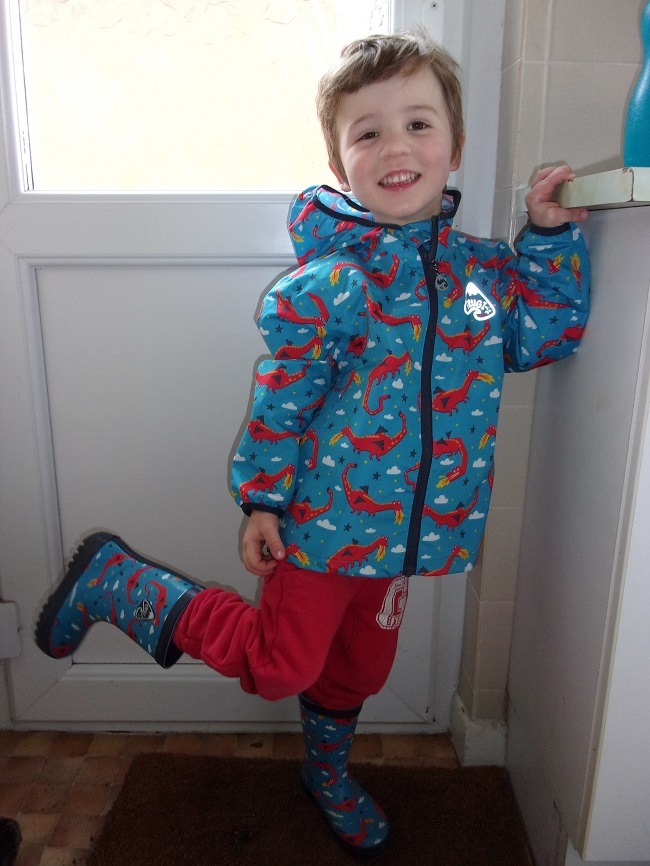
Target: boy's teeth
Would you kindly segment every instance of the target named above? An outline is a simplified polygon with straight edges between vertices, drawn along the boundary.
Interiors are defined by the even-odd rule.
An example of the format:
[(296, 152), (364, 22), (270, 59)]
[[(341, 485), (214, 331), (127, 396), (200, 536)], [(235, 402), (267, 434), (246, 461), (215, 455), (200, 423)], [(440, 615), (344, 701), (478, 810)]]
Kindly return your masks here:
[(392, 175), (385, 178), (379, 184), (386, 186), (413, 181), (417, 175), (411, 172), (401, 172), (398, 174)]

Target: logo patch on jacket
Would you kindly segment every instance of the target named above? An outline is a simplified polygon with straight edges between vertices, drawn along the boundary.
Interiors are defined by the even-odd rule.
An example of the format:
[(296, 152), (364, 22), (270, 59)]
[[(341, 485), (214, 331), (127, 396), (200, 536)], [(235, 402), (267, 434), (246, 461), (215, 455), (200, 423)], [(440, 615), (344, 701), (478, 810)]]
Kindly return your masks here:
[(464, 311), (467, 316), (472, 315), (478, 321), (483, 321), (492, 318), (496, 313), (496, 309), (494, 305), (475, 283), (468, 282), (465, 292)]

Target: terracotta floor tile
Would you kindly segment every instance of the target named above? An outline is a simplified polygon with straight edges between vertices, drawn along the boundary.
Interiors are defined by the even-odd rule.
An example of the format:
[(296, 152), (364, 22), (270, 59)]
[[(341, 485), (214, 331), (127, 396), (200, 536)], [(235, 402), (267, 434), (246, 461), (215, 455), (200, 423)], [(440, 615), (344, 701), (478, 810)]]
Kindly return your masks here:
[(53, 847), (48, 847), (44, 849), (38, 866), (85, 866), (87, 859), (87, 851), (80, 849)]
[(382, 755), (388, 759), (413, 759), (419, 757), (419, 748), (415, 737), (407, 735), (381, 735), (382, 749)]
[(23, 734), (15, 746), (13, 752), (13, 756), (44, 756), (48, 754), (53, 742), (57, 736), (55, 732), (37, 731)]
[(124, 754), (131, 736), (124, 734), (95, 734), (89, 747), (87, 753), (88, 757), (94, 757), (117, 756)]
[(250, 757), (269, 758), (273, 756), (273, 734), (238, 734), (236, 755), (239, 757)]
[(88, 752), (90, 746), (93, 740), (93, 734), (75, 733), (58, 733), (50, 748), (49, 755), (53, 757), (84, 757)]
[(233, 733), (226, 733), (222, 734), (206, 734), (201, 737), (200, 754), (221, 757), (232, 757), (236, 755), (237, 749), (237, 734)]
[(378, 734), (359, 734), (354, 738), (350, 752), (350, 759), (353, 761), (360, 761), (382, 757), (382, 737)]
[(49, 844), (53, 847), (65, 847), (83, 849), (89, 849), (93, 839), (96, 835), (100, 820), (98, 816), (71, 815), (61, 815), (50, 838)]
[(69, 794), (70, 786), (66, 784), (43, 783), (37, 782), (32, 785), (23, 805), (23, 811), (31, 813), (43, 813), (56, 814), (60, 813), (63, 809)]
[(22, 813), (18, 819), (24, 844), (41, 845), (47, 845), (57, 823), (59, 819), (59, 815), (53, 814)]
[(425, 735), (417, 736), (417, 740), (420, 753), (425, 762), (435, 766), (454, 768), (458, 768), (460, 765), (457, 755), (449, 737), (443, 734), (437, 735)]
[(109, 795), (113, 786), (101, 785), (75, 784), (70, 789), (65, 803), (61, 810), (63, 815), (81, 815), (98, 817), (105, 813)]
[(6, 763), (3, 772), (3, 783), (23, 783), (35, 781), (41, 772), (44, 762), (44, 757), (11, 756)]
[(7, 756), (13, 754), (13, 751), (21, 736), (18, 732), (6, 730), (0, 731), (0, 755)]
[(201, 735), (194, 733), (180, 733), (178, 734), (169, 734), (165, 737), (164, 744), (164, 750), (166, 753), (187, 754), (198, 754), (200, 749)]
[(140, 734), (128, 736), (124, 754), (137, 754), (143, 752), (164, 751), (164, 738), (158, 735), (145, 735)]
[(292, 759), (302, 759), (304, 755), (304, 742), (303, 735), (299, 733), (280, 733), (274, 735), (273, 750), (273, 757), (277, 758)]
[(82, 765), (76, 777), (77, 784), (102, 785), (108, 786), (112, 784), (116, 776), (122, 765), (122, 759), (118, 757), (111, 756), (107, 757), (89, 757), (82, 761)]
[(44, 783), (50, 782), (54, 783), (71, 785), (77, 776), (84, 764), (84, 757), (46, 757), (38, 777), (38, 781)]
[(12, 817), (18, 812), (22, 810), (25, 801), (29, 793), (31, 783), (8, 783), (2, 782), (0, 785), (0, 814), (6, 817)]
[(21, 845), (15, 866), (40, 866), (42, 854), (44, 850), (44, 846), (38, 845), (28, 845), (23, 842)]

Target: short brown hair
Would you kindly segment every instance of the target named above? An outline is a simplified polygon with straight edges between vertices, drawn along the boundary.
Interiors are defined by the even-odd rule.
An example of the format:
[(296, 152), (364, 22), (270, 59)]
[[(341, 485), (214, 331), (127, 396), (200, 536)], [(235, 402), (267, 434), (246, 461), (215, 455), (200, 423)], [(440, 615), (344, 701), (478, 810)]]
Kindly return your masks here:
[(453, 154), (459, 154), (462, 148), (464, 127), (463, 123), (461, 86), (458, 77), (459, 66), (447, 51), (432, 41), (423, 31), (419, 30), (400, 34), (376, 35), (353, 41), (342, 49), (340, 63), (325, 74), (319, 83), (316, 100), (318, 117), (321, 125), (329, 158), (339, 172), (344, 173), (340, 158), (336, 119), (342, 95), (353, 93), (369, 84), (390, 78), (398, 74), (410, 75), (423, 67), (429, 67), (440, 84), (450, 121)]

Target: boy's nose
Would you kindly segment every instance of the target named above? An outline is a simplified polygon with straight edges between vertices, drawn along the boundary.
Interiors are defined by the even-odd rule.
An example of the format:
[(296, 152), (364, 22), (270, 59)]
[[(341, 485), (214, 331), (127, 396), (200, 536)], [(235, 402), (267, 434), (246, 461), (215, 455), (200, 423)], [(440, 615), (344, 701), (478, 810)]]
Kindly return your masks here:
[(409, 146), (408, 140), (405, 136), (399, 133), (393, 133), (383, 135), (382, 148), (382, 155), (387, 156), (391, 156), (403, 154), (408, 152)]

